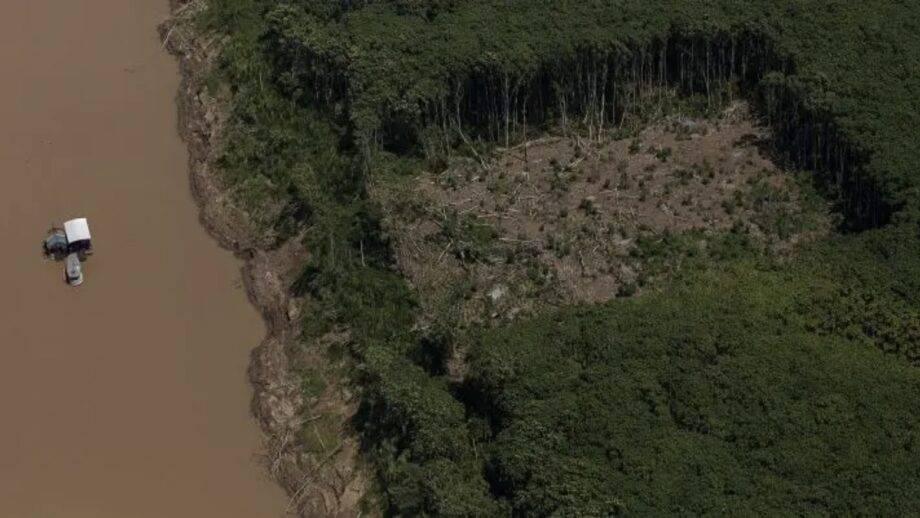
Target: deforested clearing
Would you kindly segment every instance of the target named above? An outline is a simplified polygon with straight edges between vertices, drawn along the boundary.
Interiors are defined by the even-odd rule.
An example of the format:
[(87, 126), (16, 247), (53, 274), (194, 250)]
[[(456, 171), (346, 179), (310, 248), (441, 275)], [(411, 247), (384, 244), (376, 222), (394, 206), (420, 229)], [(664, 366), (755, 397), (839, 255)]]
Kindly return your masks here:
[(592, 139), (578, 133), (547, 135), (494, 151), (485, 162), (462, 156), (444, 170), (402, 180), (372, 183), (371, 196), (380, 205), (386, 230), (391, 234), (396, 264), (421, 296), (422, 306), (450, 303), (462, 306), (463, 325), (508, 320), (567, 304), (604, 301), (639, 294), (691, 256), (718, 258), (732, 237), (742, 246), (779, 256), (831, 230), (829, 209), (793, 172), (782, 170), (770, 158), (770, 132), (753, 120), (746, 104), (734, 102), (711, 120), (672, 114), (626, 137), (608, 134)]

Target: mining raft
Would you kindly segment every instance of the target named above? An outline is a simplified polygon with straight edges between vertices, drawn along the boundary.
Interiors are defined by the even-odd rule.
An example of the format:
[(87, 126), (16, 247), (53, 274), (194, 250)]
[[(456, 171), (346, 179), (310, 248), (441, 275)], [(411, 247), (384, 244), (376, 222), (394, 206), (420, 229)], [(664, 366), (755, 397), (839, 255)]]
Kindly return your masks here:
[(43, 242), (43, 250), (46, 257), (59, 261), (64, 261), (64, 279), (70, 286), (77, 286), (83, 283), (84, 278), (81, 265), (93, 252), (92, 241), (87, 218), (77, 218), (65, 222), (62, 228), (53, 224)]

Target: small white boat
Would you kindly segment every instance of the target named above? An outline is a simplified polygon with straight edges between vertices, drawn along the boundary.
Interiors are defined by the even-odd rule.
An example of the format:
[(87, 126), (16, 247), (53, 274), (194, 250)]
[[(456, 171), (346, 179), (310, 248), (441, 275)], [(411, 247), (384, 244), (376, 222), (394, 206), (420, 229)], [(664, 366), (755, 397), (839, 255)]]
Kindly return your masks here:
[(64, 228), (52, 227), (43, 242), (43, 250), (46, 256), (58, 261), (64, 261), (64, 279), (70, 286), (80, 286), (84, 280), (81, 262), (86, 260), (93, 252), (92, 243), (87, 218), (77, 218), (64, 222)]
[(80, 259), (78, 253), (72, 253), (66, 256), (64, 267), (64, 276), (67, 283), (72, 286), (78, 286), (82, 284), (84, 279)]

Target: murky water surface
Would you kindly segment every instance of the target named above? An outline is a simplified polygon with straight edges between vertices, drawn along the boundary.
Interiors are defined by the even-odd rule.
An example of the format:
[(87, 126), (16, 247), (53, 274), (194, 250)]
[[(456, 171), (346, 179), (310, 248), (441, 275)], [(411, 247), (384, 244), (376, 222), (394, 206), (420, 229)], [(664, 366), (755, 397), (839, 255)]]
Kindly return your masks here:
[[(239, 263), (208, 238), (200, 226), (188, 189), (185, 148), (177, 136), (174, 98), (178, 83), (177, 66), (161, 47), (154, 29), (167, 13), (167, 0), (4, 0), (0, 20), (0, 404), (0, 517), (274, 517), (282, 514), (286, 498), (265, 476), (254, 457), (260, 446), (258, 428), (247, 412), (250, 393), (245, 376), (249, 349), (259, 342), (263, 326), (240, 286)], [(96, 253), (84, 266), (85, 285), (73, 289), (62, 283), (62, 265), (42, 260), (39, 244), (49, 224), (77, 215), (89, 217)]]

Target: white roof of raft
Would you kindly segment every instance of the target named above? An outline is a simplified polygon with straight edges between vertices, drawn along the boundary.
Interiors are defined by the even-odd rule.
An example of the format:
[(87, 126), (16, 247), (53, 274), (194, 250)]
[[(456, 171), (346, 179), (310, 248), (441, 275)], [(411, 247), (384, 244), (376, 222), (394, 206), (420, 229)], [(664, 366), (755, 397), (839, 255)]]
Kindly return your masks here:
[(91, 239), (88, 223), (86, 218), (78, 218), (76, 219), (70, 220), (64, 223), (65, 234), (69, 243), (73, 243)]

